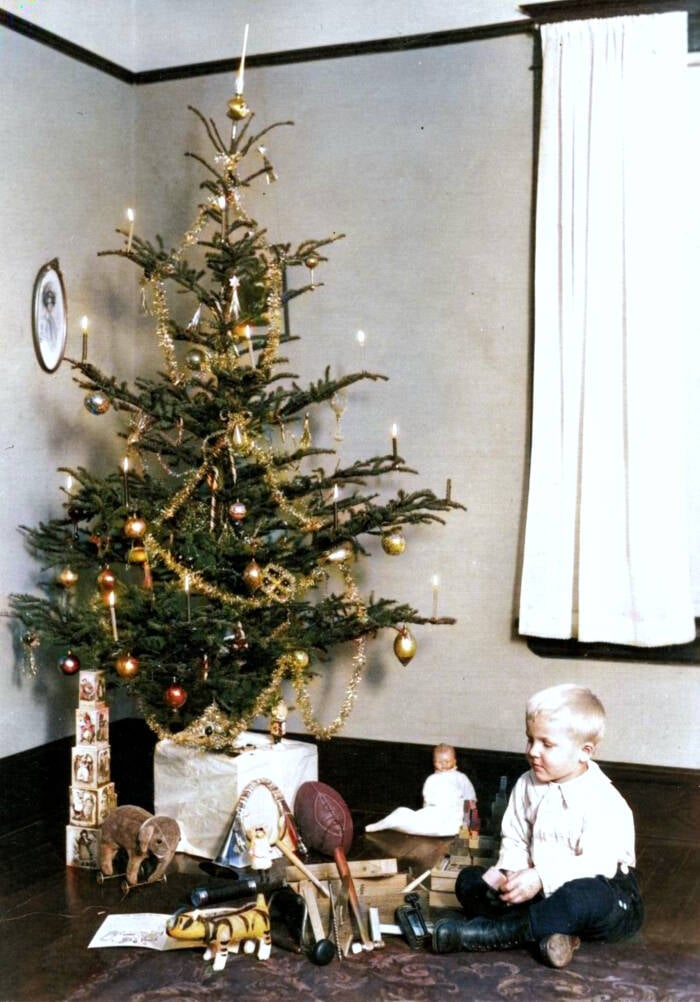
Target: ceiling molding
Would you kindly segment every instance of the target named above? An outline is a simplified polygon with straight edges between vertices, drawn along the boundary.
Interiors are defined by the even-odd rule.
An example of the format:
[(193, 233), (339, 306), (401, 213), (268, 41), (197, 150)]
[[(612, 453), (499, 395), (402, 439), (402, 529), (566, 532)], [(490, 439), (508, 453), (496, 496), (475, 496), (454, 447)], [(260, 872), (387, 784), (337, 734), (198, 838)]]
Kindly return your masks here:
[(91, 66), (126, 83), (134, 83), (135, 74), (131, 71), (33, 23), (0, 8), (0, 25), (80, 62)]
[[(246, 68), (263, 67), (436, 47), (532, 32), (532, 22), (521, 20), (352, 43), (341, 43), (268, 53), (253, 54), (246, 56)], [(239, 58), (205, 61), (192, 64), (141, 71), (131, 71), (33, 23), (0, 9), (0, 25), (129, 84), (140, 85), (237, 71)]]

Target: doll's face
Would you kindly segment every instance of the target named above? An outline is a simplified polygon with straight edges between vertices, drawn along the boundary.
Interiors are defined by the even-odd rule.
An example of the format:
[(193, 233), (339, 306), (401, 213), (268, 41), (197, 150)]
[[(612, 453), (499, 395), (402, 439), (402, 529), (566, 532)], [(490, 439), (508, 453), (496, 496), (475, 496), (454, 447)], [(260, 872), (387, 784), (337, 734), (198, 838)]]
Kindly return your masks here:
[(453, 750), (449, 749), (439, 749), (434, 752), (433, 759), (435, 771), (448, 771), (456, 768), (456, 760)]

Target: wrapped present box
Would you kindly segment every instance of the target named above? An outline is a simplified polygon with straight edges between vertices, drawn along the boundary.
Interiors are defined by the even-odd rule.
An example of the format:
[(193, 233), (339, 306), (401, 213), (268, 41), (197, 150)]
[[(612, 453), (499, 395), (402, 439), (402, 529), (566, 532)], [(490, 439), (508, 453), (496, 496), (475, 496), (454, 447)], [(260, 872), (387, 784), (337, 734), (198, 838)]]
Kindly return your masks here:
[[(285, 739), (273, 744), (270, 736), (246, 731), (240, 738), (240, 745), (246, 749), (234, 756), (207, 751), (178, 744), (168, 739), (158, 742), (154, 756), (154, 791), (155, 813), (176, 819), (182, 831), (178, 851), (212, 859), (219, 854), (230, 830), (237, 802), (244, 788), (254, 780), (265, 779), (276, 785), (292, 811), (297, 790), (303, 782), (318, 781), (318, 756), (315, 744)], [(250, 818), (272, 829), (277, 825), (278, 811), (265, 789), (261, 788), (259, 797), (246, 806)]]

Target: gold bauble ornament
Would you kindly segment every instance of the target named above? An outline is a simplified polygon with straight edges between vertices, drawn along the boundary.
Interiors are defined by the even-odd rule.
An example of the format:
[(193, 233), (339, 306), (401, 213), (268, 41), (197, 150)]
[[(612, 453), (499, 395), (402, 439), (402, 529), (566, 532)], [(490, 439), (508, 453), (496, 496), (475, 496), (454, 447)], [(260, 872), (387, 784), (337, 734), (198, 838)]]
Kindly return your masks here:
[(143, 537), (146, 531), (147, 525), (146, 520), (142, 517), (140, 513), (132, 513), (126, 520), (124, 526), (124, 534), (127, 538), (134, 539), (139, 539)]
[(308, 653), (302, 649), (294, 650), (291, 655), (294, 662), (295, 667), (303, 670), (308, 667), (310, 660)]
[(235, 121), (239, 121), (247, 117), (250, 113), (250, 109), (246, 104), (244, 94), (237, 94), (229, 100), (227, 113), (229, 117)]
[(198, 348), (191, 348), (186, 355), (186, 363), (189, 368), (194, 371), (200, 371), (204, 364), (206, 357), (205, 352)]
[(384, 552), (390, 555), (400, 555), (405, 551), (406, 545), (406, 540), (400, 527), (396, 527), (389, 530), (382, 535), (381, 544)]
[(355, 554), (351, 543), (347, 542), (343, 542), (325, 554), (325, 559), (330, 563), (337, 564), (341, 564), (351, 560)]
[(393, 645), (394, 652), (399, 661), (405, 666), (410, 662), (416, 653), (417, 645), (415, 639), (406, 626), (400, 627)]
[(304, 265), (312, 271), (318, 266), (320, 262), (320, 258), (315, 253), (309, 253), (304, 259)]
[(67, 566), (60, 571), (57, 577), (58, 583), (67, 589), (72, 587), (78, 582), (78, 574), (71, 568)]
[(246, 584), (252, 592), (258, 591), (262, 583), (262, 570), (255, 560), (254, 558), (247, 566), (243, 573), (243, 578)]
[(137, 675), (139, 670), (139, 662), (137, 658), (129, 654), (122, 655), (116, 659), (116, 670), (118, 675), (125, 679), (131, 679)]
[(132, 564), (146, 564), (148, 560), (147, 552), (145, 547), (140, 545), (135, 545), (130, 548), (128, 555), (128, 562)]

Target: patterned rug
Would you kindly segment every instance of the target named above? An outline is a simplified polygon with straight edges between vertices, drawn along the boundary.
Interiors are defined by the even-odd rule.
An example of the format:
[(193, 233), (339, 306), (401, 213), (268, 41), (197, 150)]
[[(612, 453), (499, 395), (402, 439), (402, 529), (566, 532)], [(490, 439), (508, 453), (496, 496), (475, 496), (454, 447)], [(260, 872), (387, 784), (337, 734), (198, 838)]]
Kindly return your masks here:
[(213, 972), (198, 949), (161, 953), (140, 949), (99, 950), (106, 971), (90, 979), (64, 1002), (199, 1002), (229, 1002), (233, 997), (245, 1002), (448, 1002), (453, 999), (467, 1002), (498, 1002), (504, 1000), (528, 1002), (700, 1002), (700, 958), (655, 952), (637, 941), (613, 945), (583, 944), (568, 969), (557, 971), (543, 966), (524, 950), (485, 954), (434, 955), (427, 951), (413, 951), (400, 941), (392, 939), (385, 948), (316, 967), (306, 957), (276, 949), (266, 962), (247, 955), (231, 955), (223, 972)]

